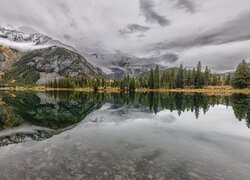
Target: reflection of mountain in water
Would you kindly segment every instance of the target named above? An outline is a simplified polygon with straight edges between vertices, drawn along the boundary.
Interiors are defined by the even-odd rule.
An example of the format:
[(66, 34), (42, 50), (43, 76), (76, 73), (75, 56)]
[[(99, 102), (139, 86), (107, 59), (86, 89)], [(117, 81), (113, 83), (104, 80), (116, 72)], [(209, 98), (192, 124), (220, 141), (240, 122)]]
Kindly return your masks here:
[(147, 93), (125, 94), (106, 94), (102, 93), (98, 94), (91, 93), (71, 92), (63, 92), (55, 91), (57, 92), (37, 93), (28, 92), (4, 93), (0, 95), (1, 102), (0, 107), (0, 146), (14, 143), (23, 142), (29, 140), (43, 140), (68, 129), (85, 118), (85, 116), (94, 110), (101, 108), (105, 102), (110, 102), (113, 110), (117, 109), (117, 113), (124, 113), (122, 112), (118, 112), (118, 108), (126, 105), (128, 109), (136, 108), (140, 113), (141, 111), (148, 112), (153, 111), (155, 114), (162, 109), (167, 109), (171, 111), (177, 111), (179, 115), (186, 111), (190, 111), (194, 113), (195, 117), (198, 118), (200, 113), (205, 113), (213, 106), (221, 104), (228, 106), (232, 106), (236, 117), (240, 120), (244, 119), (247, 123), (247, 126), (250, 126), (250, 95), (235, 94), (231, 96), (209, 96), (198, 93), (193, 94), (173, 93)]
[[(11, 128), (8, 133), (0, 133), (0, 145), (4, 145), (12, 143), (22, 142), (30, 139), (33, 140), (42, 140), (47, 138), (53, 135), (58, 133), (66, 128), (83, 120), (85, 116), (95, 109), (97, 109), (101, 107), (103, 103), (103, 97), (100, 93), (94, 96), (88, 93), (80, 93), (74, 94), (66, 92), (55, 92), (47, 94), (41, 93), (23, 93), (19, 92), (14, 94), (2, 94), (2, 101), (4, 102), (0, 107), (0, 113), (1, 117), (0, 122), (0, 130)], [(20, 128), (18, 127), (23, 124), (29, 125), (29, 128)], [(45, 129), (39, 127), (46, 127)]]

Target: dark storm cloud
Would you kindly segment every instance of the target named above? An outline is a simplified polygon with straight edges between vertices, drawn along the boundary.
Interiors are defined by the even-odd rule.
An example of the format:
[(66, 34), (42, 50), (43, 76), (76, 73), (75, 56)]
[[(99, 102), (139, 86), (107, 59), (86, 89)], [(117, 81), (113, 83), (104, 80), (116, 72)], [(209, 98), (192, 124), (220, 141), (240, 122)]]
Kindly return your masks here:
[(158, 14), (154, 9), (155, 6), (153, 2), (149, 0), (140, 0), (140, 7), (141, 11), (147, 22), (153, 23), (157, 23), (162, 26), (166, 26), (166, 25), (170, 24), (170, 21), (164, 16)]
[(239, 15), (233, 19), (228, 21), (225, 23), (217, 27), (194, 36), (191, 36), (183, 38), (176, 39), (175, 41), (169, 42), (168, 41), (156, 43), (150, 46), (150, 49), (154, 51), (164, 50), (169, 49), (178, 49), (196, 47), (208, 45), (218, 45), (235, 42), (250, 40), (250, 20), (249, 22), (250, 16), (250, 12), (246, 12), (244, 13)]
[(119, 29), (119, 32), (121, 36), (122, 36), (133, 33), (141, 32), (145, 32), (151, 29), (149, 27), (136, 24), (129, 24), (127, 25), (126, 26), (126, 27)]
[(192, 13), (196, 12), (196, 7), (193, 1), (191, 0), (173, 0), (176, 2), (176, 6), (180, 8), (184, 9), (189, 12)]
[(166, 61), (170, 63), (172, 63), (176, 62), (179, 58), (180, 57), (176, 54), (172, 53), (167, 53), (163, 54), (160, 58), (161, 60), (166, 62)]

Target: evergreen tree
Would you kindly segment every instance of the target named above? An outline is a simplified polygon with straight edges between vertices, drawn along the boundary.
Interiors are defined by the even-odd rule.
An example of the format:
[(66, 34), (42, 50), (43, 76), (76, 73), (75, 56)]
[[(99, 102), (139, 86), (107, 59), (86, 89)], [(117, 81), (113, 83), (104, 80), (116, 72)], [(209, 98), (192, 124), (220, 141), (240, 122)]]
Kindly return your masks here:
[(225, 85), (231, 85), (231, 77), (230, 73), (229, 73), (226, 78), (225, 83)]
[(155, 85), (154, 87), (154, 74), (153, 69), (151, 69), (148, 80), (148, 86), (150, 89), (154, 89)]
[(216, 75), (213, 75), (212, 80), (212, 85), (215, 86), (218, 84), (218, 79)]
[(195, 84), (196, 74), (196, 70), (197, 69), (193, 68), (192, 73), (192, 85), (194, 88)]
[(196, 88), (202, 88), (203, 84), (204, 86), (203, 80), (201, 68), (202, 68), (200, 60), (197, 65), (197, 69), (195, 77), (195, 82), (194, 83), (196, 84), (194, 84)]
[(169, 88), (171, 89), (175, 88), (175, 73), (174, 69), (171, 69), (169, 80)]
[(158, 89), (160, 86), (160, 77), (159, 66), (157, 65), (155, 70), (154, 83), (154, 88)]
[(129, 93), (134, 93), (135, 91), (135, 81), (134, 77), (132, 78), (130, 78), (129, 87)]
[(160, 77), (160, 87), (163, 88), (167, 88), (165, 87), (166, 81), (166, 74), (164, 71)]
[(244, 59), (237, 67), (234, 78), (233, 83), (233, 87), (243, 89), (241, 88), (245, 88), (250, 87), (250, 67), (249, 63), (247, 63)]
[(205, 86), (209, 85), (210, 77), (210, 71), (208, 67), (206, 66), (204, 74), (204, 85), (207, 85)]
[(183, 88), (184, 86), (184, 78), (183, 69), (183, 65), (181, 64), (178, 70), (176, 78), (176, 88)]
[(184, 85), (188, 86), (192, 86), (193, 85), (192, 80), (192, 71), (190, 70), (189, 69), (187, 73), (186, 84)]

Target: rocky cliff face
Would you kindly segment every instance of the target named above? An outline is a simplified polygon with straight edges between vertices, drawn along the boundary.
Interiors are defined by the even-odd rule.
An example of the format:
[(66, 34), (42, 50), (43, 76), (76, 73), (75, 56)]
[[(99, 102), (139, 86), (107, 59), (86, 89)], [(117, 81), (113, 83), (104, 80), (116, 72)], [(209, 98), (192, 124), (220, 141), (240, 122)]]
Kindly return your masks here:
[(3, 72), (12, 68), (13, 65), (21, 56), (23, 54), (18, 51), (13, 49), (11, 49), (8, 47), (6, 47), (2, 45), (0, 45), (0, 71)]
[(25, 84), (42, 84), (48, 81), (56, 78), (67, 77), (77, 77), (81, 76), (93, 78), (94, 77), (106, 78), (108, 76), (99, 68), (95, 67), (88, 62), (87, 62), (85, 58), (78, 54), (65, 48), (56, 46), (46, 48), (32, 51), (27, 53), (20, 58), (18, 62), (15, 63), (12, 69), (5, 74), (3, 78), (8, 82), (12, 82), (13, 81), (17, 82), (21, 82)]

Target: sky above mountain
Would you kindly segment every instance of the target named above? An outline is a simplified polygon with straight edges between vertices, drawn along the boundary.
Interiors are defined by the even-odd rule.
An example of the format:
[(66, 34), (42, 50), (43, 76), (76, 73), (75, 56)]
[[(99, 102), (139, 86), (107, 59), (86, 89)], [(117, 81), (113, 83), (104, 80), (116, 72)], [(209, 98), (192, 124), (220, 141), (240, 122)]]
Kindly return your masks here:
[(10, 25), (23, 31), (30, 32), (39, 32), (60, 40), (73, 46), (81, 52), (98, 52), (100, 53), (111, 52), (116, 49), (141, 57), (158, 57), (158, 63), (176, 66), (182, 62), (185, 66), (193, 66), (200, 60), (202, 64), (210, 66), (213, 70), (220, 71), (225, 71), (234, 69), (237, 63), (242, 59), (250, 59), (250, 0), (155, 0), (73, 0), (69, 1), (63, 0), (1, 0), (0, 13), (0, 25), (6, 27)]

